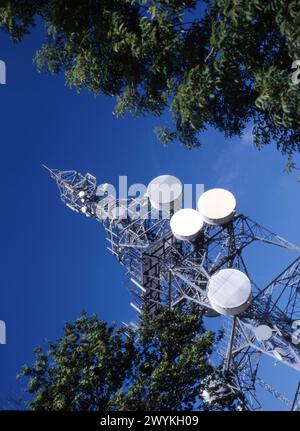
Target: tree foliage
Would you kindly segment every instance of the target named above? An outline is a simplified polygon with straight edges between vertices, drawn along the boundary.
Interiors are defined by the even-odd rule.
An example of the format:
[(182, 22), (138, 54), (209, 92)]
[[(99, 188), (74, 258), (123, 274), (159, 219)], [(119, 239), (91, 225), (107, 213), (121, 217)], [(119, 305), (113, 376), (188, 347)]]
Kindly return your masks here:
[(29, 376), (28, 393), (35, 395), (29, 405), (32, 410), (105, 410), (114, 394), (122, 387), (123, 383), (128, 377), (135, 354), (133, 340), (124, 337), (122, 330), (116, 330), (113, 326), (109, 327), (103, 322), (98, 321), (95, 316), (89, 317), (83, 315), (73, 323), (66, 323), (64, 331), (64, 336), (55, 342), (48, 342), (49, 348), (45, 353), (41, 347), (35, 348), (36, 360), (32, 367), (24, 366), (19, 376)]
[(121, 115), (128, 111), (138, 115), (149, 112), (160, 117), (167, 107), (171, 110), (174, 124), (157, 128), (158, 137), (165, 143), (178, 139), (188, 148), (199, 145), (199, 133), (212, 126), (223, 132), (229, 137), (241, 134), (249, 122), (253, 124), (254, 141), (258, 149), (274, 140), (279, 150), (290, 158), (294, 152), (299, 151), (300, 93), (299, 85), (292, 83), (292, 61), (300, 58), (300, 4), (298, 0), (136, 0), (98, 0), (82, 2), (71, 0), (1, 0), (0, 5), (0, 26), (9, 33), (14, 41), (18, 42), (30, 32), (38, 19), (44, 22), (47, 32), (46, 40), (35, 58), (38, 69), (57, 73), (63, 69), (68, 84), (79, 89), (86, 88), (94, 94), (100, 93), (117, 97), (116, 114)]
[(209, 362), (209, 357), (212, 352), (215, 338), (213, 332), (205, 332), (201, 318), (198, 313), (183, 314), (179, 311), (165, 310), (152, 320), (147, 313), (144, 314), (138, 334), (137, 356), (128, 391), (119, 393), (117, 399), (118, 410), (140, 410), (144, 411), (155, 410), (165, 411), (188, 410), (200, 407), (202, 403), (199, 398), (202, 379), (212, 373), (213, 369)]
[[(152, 319), (144, 312), (137, 334), (130, 331), (126, 337), (124, 329), (117, 329), (114, 325), (110, 326), (93, 316), (89, 317), (84, 314), (73, 323), (65, 325), (64, 335), (55, 342), (48, 342), (49, 346), (47, 351), (43, 351), (40, 347), (36, 349), (36, 359), (33, 366), (24, 366), (20, 375), (29, 378), (27, 391), (33, 396), (29, 404), (31, 410), (90, 410), (111, 411), (118, 410), (167, 411), (201, 409), (206, 407), (200, 398), (202, 381), (214, 371), (208, 360), (216, 341), (214, 333), (204, 331), (201, 315), (195, 312), (185, 313), (165, 309)], [(234, 400), (231, 399), (228, 408), (234, 408)]]

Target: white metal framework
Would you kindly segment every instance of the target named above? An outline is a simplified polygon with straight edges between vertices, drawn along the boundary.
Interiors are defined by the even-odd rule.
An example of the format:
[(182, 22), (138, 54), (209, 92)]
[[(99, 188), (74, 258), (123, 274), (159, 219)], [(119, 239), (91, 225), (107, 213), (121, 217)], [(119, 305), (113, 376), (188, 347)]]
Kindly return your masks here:
[[(251, 280), (252, 290), (252, 302), (249, 308), (236, 316), (226, 317), (225, 345), (219, 351), (222, 358), (222, 367), (219, 377), (225, 381), (229, 375), (231, 388), (237, 394), (244, 394), (243, 407), (250, 410), (260, 408), (260, 403), (256, 396), (257, 385), (261, 386), (293, 410), (300, 410), (300, 385), (296, 392), (295, 399), (291, 402), (257, 376), (261, 355), (266, 355), (300, 372), (300, 345), (293, 337), (293, 322), (300, 319), (300, 256), (265, 287), (258, 287), (254, 282), (247, 268), (244, 252), (252, 243), (259, 242), (300, 252), (299, 248), (255, 222), (243, 214), (234, 215), (231, 220), (221, 225), (205, 224), (197, 241), (179, 240), (172, 233), (169, 220), (161, 211), (156, 219), (151, 218), (151, 205), (148, 197), (119, 201), (109, 195), (105, 184), (97, 185), (95, 176), (88, 174), (82, 175), (74, 171), (61, 171), (54, 169), (49, 169), (51, 176), (57, 183), (62, 201), (71, 209), (96, 219), (104, 226), (109, 249), (126, 268), (131, 281), (130, 290), (134, 298), (133, 307), (139, 311), (145, 303), (153, 314), (162, 306), (175, 307), (179, 306), (186, 307), (191, 301), (197, 304), (200, 312), (210, 317), (217, 314), (210, 304), (207, 293), (208, 280), (220, 269), (233, 268), (241, 270)], [(121, 214), (127, 214), (126, 218), (114, 217), (116, 207)], [(142, 217), (137, 217), (137, 207), (143, 208)]]

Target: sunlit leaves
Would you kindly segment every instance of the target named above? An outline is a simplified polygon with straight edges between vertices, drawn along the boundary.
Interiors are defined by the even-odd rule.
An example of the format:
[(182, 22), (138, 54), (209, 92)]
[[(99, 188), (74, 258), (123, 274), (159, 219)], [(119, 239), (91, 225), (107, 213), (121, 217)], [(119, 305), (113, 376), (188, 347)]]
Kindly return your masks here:
[[(290, 155), (300, 149), (299, 139), (300, 113), (300, 85), (293, 84), (291, 64), (300, 57), (300, 3), (296, 0), (274, 0), (270, 1), (256, 0), (163, 0), (98, 0), (91, 2), (75, 2), (70, 0), (16, 1), (3, 0), (0, 4), (0, 26), (10, 34), (15, 42), (30, 32), (38, 16), (44, 22), (47, 33), (46, 41), (36, 55), (37, 69), (57, 73), (64, 70), (67, 84), (78, 89), (86, 88), (92, 93), (117, 97), (115, 112), (119, 116), (129, 111), (135, 116), (150, 113), (160, 117), (168, 108), (173, 119), (173, 127), (159, 129), (157, 134), (165, 144), (178, 139), (189, 149), (199, 145), (200, 133), (211, 125), (228, 136), (240, 135), (250, 121), (254, 123), (254, 141), (258, 149), (274, 140), (281, 153)], [(197, 5), (205, 9), (200, 15)]]
[(134, 335), (129, 329), (126, 337), (124, 329), (118, 329), (98, 320), (95, 316), (89, 317), (84, 314), (73, 323), (65, 325), (64, 334), (54, 342), (48, 342), (48, 350), (44, 352), (40, 347), (35, 350), (36, 359), (33, 366), (24, 366), (19, 376), (28, 378), (28, 391), (33, 397), (28, 407), (35, 410), (172, 410), (201, 408), (202, 403), (199, 397), (202, 380), (214, 371), (208, 360), (214, 347), (215, 335), (204, 330), (201, 316), (196, 310), (186, 313), (164, 309), (153, 318), (144, 310), (138, 332)]

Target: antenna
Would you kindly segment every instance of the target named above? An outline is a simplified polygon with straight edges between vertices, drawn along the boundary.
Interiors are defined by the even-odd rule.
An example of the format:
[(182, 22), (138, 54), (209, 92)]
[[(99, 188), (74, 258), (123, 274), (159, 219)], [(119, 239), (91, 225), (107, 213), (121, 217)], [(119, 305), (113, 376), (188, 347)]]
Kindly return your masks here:
[(165, 211), (175, 210), (180, 207), (183, 191), (182, 183), (177, 177), (170, 175), (162, 175), (153, 179), (149, 184), (147, 190), (147, 194), (153, 207), (158, 210), (167, 210)]
[(58, 170), (54, 169), (52, 169), (48, 167), (44, 164), (41, 164), (43, 168), (45, 168), (50, 174), (52, 178), (56, 178), (56, 177), (59, 172)]
[(44, 164), (42, 164), (42, 167), (49, 171), (50, 172), (52, 172), (51, 169)]
[(230, 268), (221, 270), (212, 276), (209, 281), (207, 286), (208, 292), (208, 298), (214, 310), (221, 314), (234, 316), (239, 314), (246, 310), (250, 306), (251, 300), (251, 283), (248, 277), (242, 272), (238, 270)]
[(214, 188), (216, 189), (211, 189), (201, 195), (198, 201), (198, 209), (206, 223), (211, 224), (219, 224), (221, 225), (229, 222), (233, 218), (236, 208), (236, 202), (235, 198), (233, 194), (227, 190), (219, 188)]
[(172, 217), (170, 221), (170, 226), (173, 234), (177, 239), (182, 240), (187, 240), (191, 241), (196, 239), (199, 235), (203, 227), (204, 222), (201, 215), (198, 211), (189, 208), (185, 208), (177, 211)]
[[(151, 318), (163, 307), (189, 309), (191, 305), (196, 303), (202, 316), (212, 316), (215, 322), (224, 323), (225, 331), (223, 346), (218, 351), (220, 373), (217, 379), (223, 389), (217, 392), (220, 399), (234, 387), (234, 393), (244, 394), (243, 408), (254, 410), (261, 406), (255, 387), (259, 382), (259, 374), (265, 371), (260, 365), (263, 357), (268, 357), (300, 372), (300, 345), (292, 342), (293, 329), (292, 322), (300, 319), (300, 256), (264, 286), (258, 286), (255, 282), (255, 275), (249, 269), (247, 250), (258, 242), (265, 245), (266, 251), (271, 247), (278, 247), (283, 251), (300, 252), (299, 248), (246, 216), (236, 212), (236, 199), (230, 191), (218, 188), (208, 190), (198, 199), (197, 210), (190, 208), (180, 209), (183, 188), (179, 179), (171, 175), (161, 175), (149, 183), (146, 196), (139, 199), (123, 201), (121, 207), (128, 210), (125, 216), (117, 204), (111, 212), (111, 202), (115, 202), (114, 197), (109, 195), (109, 186), (104, 197), (97, 195), (97, 182), (95, 177), (89, 174), (83, 175), (75, 171), (60, 171), (47, 168), (58, 187), (61, 199), (71, 209), (96, 220), (104, 227), (109, 249), (127, 271), (134, 300), (130, 305), (140, 314), (146, 304)], [(153, 217), (152, 208), (164, 212), (169, 205), (172, 218)], [(138, 202), (143, 210), (140, 217), (134, 217), (130, 209)], [(280, 400), (278, 392), (272, 391), (273, 395)]]

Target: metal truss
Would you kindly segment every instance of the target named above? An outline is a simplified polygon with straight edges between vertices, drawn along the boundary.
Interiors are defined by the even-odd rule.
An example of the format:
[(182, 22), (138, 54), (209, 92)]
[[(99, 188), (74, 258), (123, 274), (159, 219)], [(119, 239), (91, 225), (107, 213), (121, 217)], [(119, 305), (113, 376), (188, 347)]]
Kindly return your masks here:
[[(196, 243), (178, 240), (172, 235), (169, 222), (170, 214), (162, 212), (154, 212), (147, 197), (136, 199), (120, 200), (110, 194), (106, 184), (97, 185), (95, 177), (89, 173), (82, 175), (74, 171), (61, 171), (47, 168), (58, 186), (61, 199), (69, 208), (99, 221), (104, 226), (109, 249), (126, 269), (130, 280), (130, 291), (134, 299), (131, 305), (139, 312), (145, 304), (154, 315), (161, 306), (173, 308), (183, 304), (196, 303), (205, 316), (214, 316), (218, 315), (212, 308), (207, 297), (207, 282), (213, 274), (223, 268), (236, 268), (246, 273), (252, 282), (253, 294), (252, 304), (246, 311), (235, 317), (225, 318), (228, 327), (224, 339), (226, 343), (219, 351), (222, 361), (222, 371), (224, 376), (229, 375), (233, 376), (231, 384), (247, 395), (247, 409), (260, 409), (260, 403), (256, 396), (256, 384), (262, 386), (291, 409), (300, 410), (300, 386), (292, 403), (257, 376), (262, 355), (266, 355), (300, 372), (300, 340), (295, 339), (292, 325), (294, 321), (300, 319), (300, 256), (266, 286), (258, 287), (249, 273), (244, 252), (252, 243), (259, 242), (300, 253), (300, 248), (280, 237), (242, 214), (238, 214), (227, 224), (220, 226), (206, 226)], [(259, 325), (266, 325), (272, 329), (272, 336), (262, 342), (256, 337), (255, 330)]]
[(300, 411), (300, 383), (299, 381), (298, 386), (295, 395), (292, 405), (291, 410), (294, 411)]

